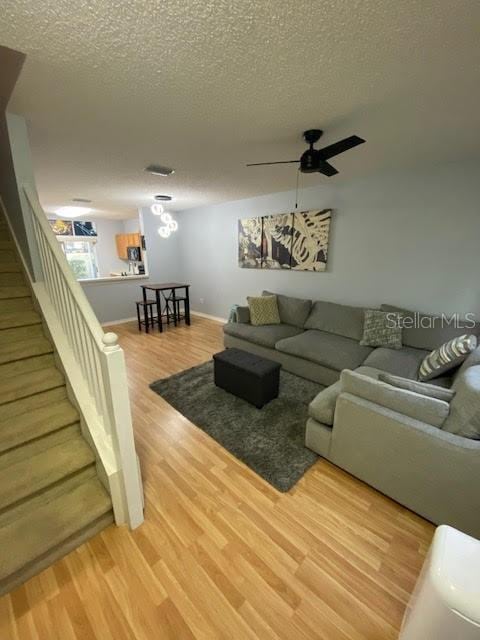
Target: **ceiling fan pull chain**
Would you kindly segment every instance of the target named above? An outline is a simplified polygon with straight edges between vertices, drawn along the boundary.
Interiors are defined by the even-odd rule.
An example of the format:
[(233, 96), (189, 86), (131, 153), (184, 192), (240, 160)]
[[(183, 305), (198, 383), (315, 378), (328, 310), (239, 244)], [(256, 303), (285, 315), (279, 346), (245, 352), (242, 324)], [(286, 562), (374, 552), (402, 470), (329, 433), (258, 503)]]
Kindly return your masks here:
[(299, 183), (300, 169), (297, 170), (296, 185), (295, 204), (295, 211), (297, 210), (298, 206), (298, 199)]

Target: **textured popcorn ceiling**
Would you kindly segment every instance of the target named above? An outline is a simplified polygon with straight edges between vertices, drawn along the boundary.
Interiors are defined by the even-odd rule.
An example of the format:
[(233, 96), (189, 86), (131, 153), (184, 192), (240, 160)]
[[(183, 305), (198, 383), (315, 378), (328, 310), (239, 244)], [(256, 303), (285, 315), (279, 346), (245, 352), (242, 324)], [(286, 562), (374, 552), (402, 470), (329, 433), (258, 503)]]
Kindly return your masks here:
[[(305, 186), (346, 180), (390, 168), (420, 165), (477, 154), (480, 129), (480, 3), (476, 0), (154, 0), (149, 2), (136, 0), (2, 0), (0, 43), (27, 53), (27, 60), (9, 108), (29, 119), (35, 166), (42, 203), (48, 208), (66, 204), (74, 197), (90, 197), (100, 214), (125, 217), (150, 201), (153, 193), (169, 193), (175, 197), (173, 210), (289, 189), (296, 185), (293, 165), (245, 169), (244, 163), (297, 158), (304, 148), (300, 132), (315, 127), (325, 129), (324, 144), (355, 132), (369, 141), (333, 161), (341, 175), (328, 179), (317, 174), (300, 178)], [(174, 167), (177, 173), (169, 178), (150, 177), (141, 170), (152, 161)]]

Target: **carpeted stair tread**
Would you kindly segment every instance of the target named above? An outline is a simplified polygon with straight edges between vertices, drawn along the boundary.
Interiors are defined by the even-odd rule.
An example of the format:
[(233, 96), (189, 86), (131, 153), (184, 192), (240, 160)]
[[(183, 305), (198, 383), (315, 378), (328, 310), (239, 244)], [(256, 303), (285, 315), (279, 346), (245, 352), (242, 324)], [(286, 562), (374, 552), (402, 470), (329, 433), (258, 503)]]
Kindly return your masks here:
[(14, 401), (28, 396), (64, 385), (64, 378), (58, 369), (51, 367), (46, 369), (42, 369), (38, 371), (30, 372), (15, 376), (13, 378), (0, 380), (0, 404)]
[(78, 412), (69, 401), (66, 399), (56, 403), (50, 404), (39, 408), (34, 411), (30, 411), (0, 421), (0, 453), (28, 442), (34, 439), (42, 437), (63, 427), (73, 424), (79, 420)]
[[(29, 456), (21, 460), (9, 465), (7, 460), (4, 467), (0, 471), (0, 511), (20, 502), (69, 476), (94, 463), (95, 459), (93, 452), (81, 436), (77, 436), (64, 443), (59, 444), (33, 456)], [(9, 457), (8, 452), (2, 455)]]
[(0, 345), (3, 345), (7, 343), (18, 342), (32, 339), (38, 337), (45, 337), (42, 325), (39, 324), (28, 326), (16, 327), (0, 330)]
[(30, 296), (30, 289), (26, 286), (17, 285), (9, 287), (4, 286), (0, 286), (0, 299), (6, 299), (26, 297)]
[(24, 286), (26, 283), (25, 277), (21, 271), (20, 265), (14, 264), (11, 265), (0, 262), (0, 287), (15, 287), (20, 284), (20, 285)]
[(0, 365), (6, 363), (51, 353), (53, 352), (53, 348), (50, 342), (42, 335), (25, 340), (19, 341), (0, 343)]
[(15, 262), (1, 262), (0, 260), (0, 272), (5, 274), (14, 273), (20, 273), (21, 271), (21, 266), (19, 263)]
[(13, 311), (0, 314), (0, 329), (4, 329), (22, 326), (39, 324), (41, 322), (41, 318), (39, 314), (33, 310), (26, 310), (24, 311)]
[(30, 396), (26, 396), (17, 400), (1, 405), (0, 410), (3, 421), (25, 413), (34, 412), (40, 408), (55, 403), (64, 401), (67, 397), (66, 385), (62, 385)]
[(34, 309), (32, 300), (30, 296), (26, 297), (18, 298), (11, 298), (3, 299), (0, 305), (0, 314), (11, 314), (19, 312), (30, 311)]
[(11, 448), (6, 451), (0, 452), (0, 472), (4, 469), (28, 458), (32, 458), (49, 449), (73, 439), (81, 435), (80, 425), (78, 422), (65, 426), (42, 436), (23, 443), (19, 446)]
[(28, 499), (9, 508), (0, 513), (0, 530), (11, 523), (37, 508), (46, 504), (61, 495), (69, 493), (75, 488), (81, 485), (86, 481), (97, 477), (97, 471), (94, 465), (90, 465), (77, 473), (72, 475), (34, 495), (29, 497)]
[(11, 246), (0, 251), (0, 264), (3, 263), (18, 263), (18, 259), (15, 251), (14, 250), (12, 245), (9, 245)]
[(49, 368), (55, 367), (55, 359), (52, 353), (48, 354), (44, 354), (14, 361), (5, 363), (0, 365), (0, 380), (4, 380), (29, 373)]
[[(41, 562), (42, 557), (63, 544), (68, 545), (68, 551), (73, 547), (67, 544), (69, 540), (111, 512), (111, 500), (97, 478), (87, 481), (66, 494), (61, 495), (49, 502), (36, 508), (19, 519), (0, 529), (0, 548), (9, 552), (0, 554), (0, 592), (4, 590), (4, 584), (18, 571), (28, 571), (30, 565)], [(112, 520), (107, 518), (106, 523)]]
[(17, 263), (11, 264), (0, 262), (0, 287), (15, 287), (20, 284), (25, 286), (26, 282), (25, 277), (21, 271), (21, 266)]

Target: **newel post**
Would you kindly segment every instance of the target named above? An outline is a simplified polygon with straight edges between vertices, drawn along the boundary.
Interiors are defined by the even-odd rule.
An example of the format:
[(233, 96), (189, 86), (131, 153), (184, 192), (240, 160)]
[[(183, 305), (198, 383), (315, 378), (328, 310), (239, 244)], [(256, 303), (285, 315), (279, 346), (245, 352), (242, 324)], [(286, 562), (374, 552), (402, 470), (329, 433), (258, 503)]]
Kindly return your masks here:
[(128, 523), (133, 530), (143, 522), (143, 494), (135, 447), (128, 389), (128, 384), (123, 350), (118, 346), (118, 338), (116, 334), (110, 332), (105, 334), (102, 339), (106, 365), (105, 369), (111, 398), (111, 413), (112, 433), (114, 444), (120, 463), (125, 495), (125, 510)]

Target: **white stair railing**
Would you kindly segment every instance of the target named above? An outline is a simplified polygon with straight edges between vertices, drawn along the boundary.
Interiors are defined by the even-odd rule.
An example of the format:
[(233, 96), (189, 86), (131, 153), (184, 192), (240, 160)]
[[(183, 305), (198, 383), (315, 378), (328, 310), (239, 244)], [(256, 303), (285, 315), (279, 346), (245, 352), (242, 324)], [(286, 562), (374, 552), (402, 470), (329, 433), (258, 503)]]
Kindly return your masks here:
[(24, 191), (31, 219), (31, 224), (43, 274), (43, 282), (34, 282), (33, 286), (41, 305), (41, 297), (46, 295), (51, 309), (42, 309), (44, 316), (51, 316), (53, 328), (49, 327), (53, 340), (57, 337), (67, 353), (65, 370), (85, 423), (107, 475), (117, 524), (127, 522), (133, 529), (143, 521), (143, 496), (134, 442), (126, 372), (123, 350), (119, 347), (116, 333), (104, 333), (82, 288), (75, 278), (35, 193), (26, 185)]

